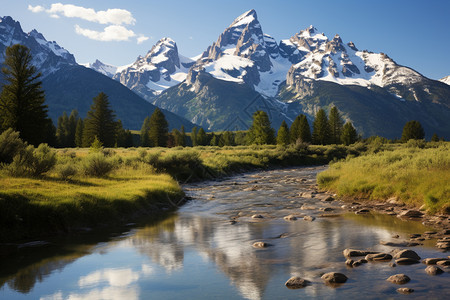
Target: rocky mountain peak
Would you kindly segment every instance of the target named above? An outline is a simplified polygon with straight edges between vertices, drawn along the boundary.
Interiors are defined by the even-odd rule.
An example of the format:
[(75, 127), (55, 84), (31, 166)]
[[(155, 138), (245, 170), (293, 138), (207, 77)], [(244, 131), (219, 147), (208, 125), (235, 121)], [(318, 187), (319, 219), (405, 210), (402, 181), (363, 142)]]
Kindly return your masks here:
[(342, 40), (338, 34), (336, 34), (333, 39), (326, 44), (325, 51), (334, 53), (339, 52), (346, 52), (346, 50), (343, 44)]

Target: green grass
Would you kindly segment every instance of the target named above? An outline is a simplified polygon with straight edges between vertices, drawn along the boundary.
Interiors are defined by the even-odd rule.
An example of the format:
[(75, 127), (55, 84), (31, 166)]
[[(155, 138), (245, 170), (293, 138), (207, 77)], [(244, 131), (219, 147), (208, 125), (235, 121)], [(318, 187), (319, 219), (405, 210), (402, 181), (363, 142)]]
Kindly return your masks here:
[(429, 148), (417, 148), (413, 143), (392, 145), (381, 151), (331, 164), (329, 169), (319, 174), (317, 180), (321, 188), (337, 192), (339, 196), (356, 197), (364, 199), (384, 200), (395, 196), (405, 203), (418, 207), (424, 204), (430, 213), (443, 212), (449, 213), (450, 209), (450, 143), (429, 143)]

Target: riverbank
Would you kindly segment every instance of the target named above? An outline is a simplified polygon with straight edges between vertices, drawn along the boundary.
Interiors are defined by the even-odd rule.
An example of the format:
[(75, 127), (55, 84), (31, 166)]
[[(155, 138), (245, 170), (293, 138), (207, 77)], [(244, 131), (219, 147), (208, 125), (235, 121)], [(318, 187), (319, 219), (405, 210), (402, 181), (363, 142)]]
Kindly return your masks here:
[(317, 180), (320, 188), (335, 193), (340, 197), (354, 199), (361, 202), (383, 203), (405, 205), (426, 212), (431, 215), (439, 214), (450, 215), (450, 189), (449, 185), (450, 179), (450, 143), (446, 142), (439, 143), (428, 143), (422, 148), (408, 144), (389, 145), (389, 147), (376, 152), (330, 164), (329, 170), (319, 174)]
[(104, 149), (99, 153), (91, 153), (93, 149), (57, 149), (57, 164), (52, 170), (37, 178), (24, 178), (12, 177), (3, 171), (0, 176), (0, 243), (6, 243), (41, 238), (127, 223), (143, 217), (152, 218), (167, 211), (174, 210), (185, 201), (183, 192), (179, 184), (189, 182), (218, 178), (248, 171), (276, 167), (301, 165), (324, 164), (332, 160), (342, 159), (348, 155), (359, 155), (358, 150), (353, 147), (335, 146), (318, 146), (281, 148), (266, 145), (257, 146), (174, 148), (146, 148)]

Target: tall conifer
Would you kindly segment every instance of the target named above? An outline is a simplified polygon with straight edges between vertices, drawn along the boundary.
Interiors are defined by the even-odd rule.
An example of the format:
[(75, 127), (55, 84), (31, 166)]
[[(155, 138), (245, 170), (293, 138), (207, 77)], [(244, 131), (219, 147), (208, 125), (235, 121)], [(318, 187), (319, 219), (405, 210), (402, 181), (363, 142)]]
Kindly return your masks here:
[(328, 119), (325, 111), (324, 111), (321, 107), (316, 114), (315, 119), (313, 123), (313, 130), (312, 139), (314, 144), (324, 145), (329, 144), (330, 138), (330, 131)]

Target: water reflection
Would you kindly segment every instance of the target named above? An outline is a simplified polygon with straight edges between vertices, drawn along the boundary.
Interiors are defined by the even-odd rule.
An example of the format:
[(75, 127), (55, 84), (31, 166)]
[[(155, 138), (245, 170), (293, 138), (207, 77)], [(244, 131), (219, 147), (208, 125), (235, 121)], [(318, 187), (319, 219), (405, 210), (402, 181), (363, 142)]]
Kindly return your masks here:
[[(423, 232), (428, 229), (417, 222), (405, 222), (389, 216), (347, 214), (342, 217), (330, 218), (318, 218), (313, 223), (300, 220), (288, 222), (282, 218), (289, 213), (320, 215), (318, 208), (331, 205), (316, 200), (297, 197), (298, 193), (307, 189), (318, 169), (273, 171), (233, 178), (225, 181), (186, 186), (188, 193), (196, 199), (183, 207), (178, 213), (154, 225), (139, 228), (128, 235), (100, 245), (92, 245), (75, 255), (57, 256), (30, 266), (1, 280), (12, 290), (33, 294), (34, 283), (55, 280), (56, 273), (68, 274), (69, 282), (50, 293), (36, 292), (42, 299), (120, 299), (238, 298), (254, 299), (271, 298), (328, 298), (351, 297), (380, 298), (392, 296), (395, 291), (385, 280), (394, 271), (386, 264), (368, 264), (359, 268), (349, 269), (345, 267), (342, 250), (346, 248), (364, 248), (389, 252), (391, 248), (379, 244), (379, 240), (389, 240), (393, 233), (404, 235)], [(394, 272), (413, 272), (418, 291), (414, 294), (420, 298), (426, 291), (420, 281), (434, 286), (433, 295), (446, 295), (449, 273), (430, 280), (420, 266), (398, 266)], [(330, 271), (343, 272), (349, 276), (349, 282), (337, 289), (325, 286), (320, 279), (320, 274)], [(283, 283), (291, 276), (300, 276), (311, 281), (312, 285), (300, 291), (287, 290)], [(415, 249), (423, 256), (436, 254), (435, 248), (420, 247)], [(255, 241), (264, 241), (272, 245), (268, 248), (258, 249), (251, 247)], [(304, 203), (316, 206), (315, 210), (305, 212), (299, 209)], [(252, 219), (251, 214), (262, 214), (266, 217), (261, 220)], [(72, 265), (83, 264), (82, 272), (76, 272), (79, 267)], [(238, 220), (235, 225), (230, 224), (231, 219)]]

